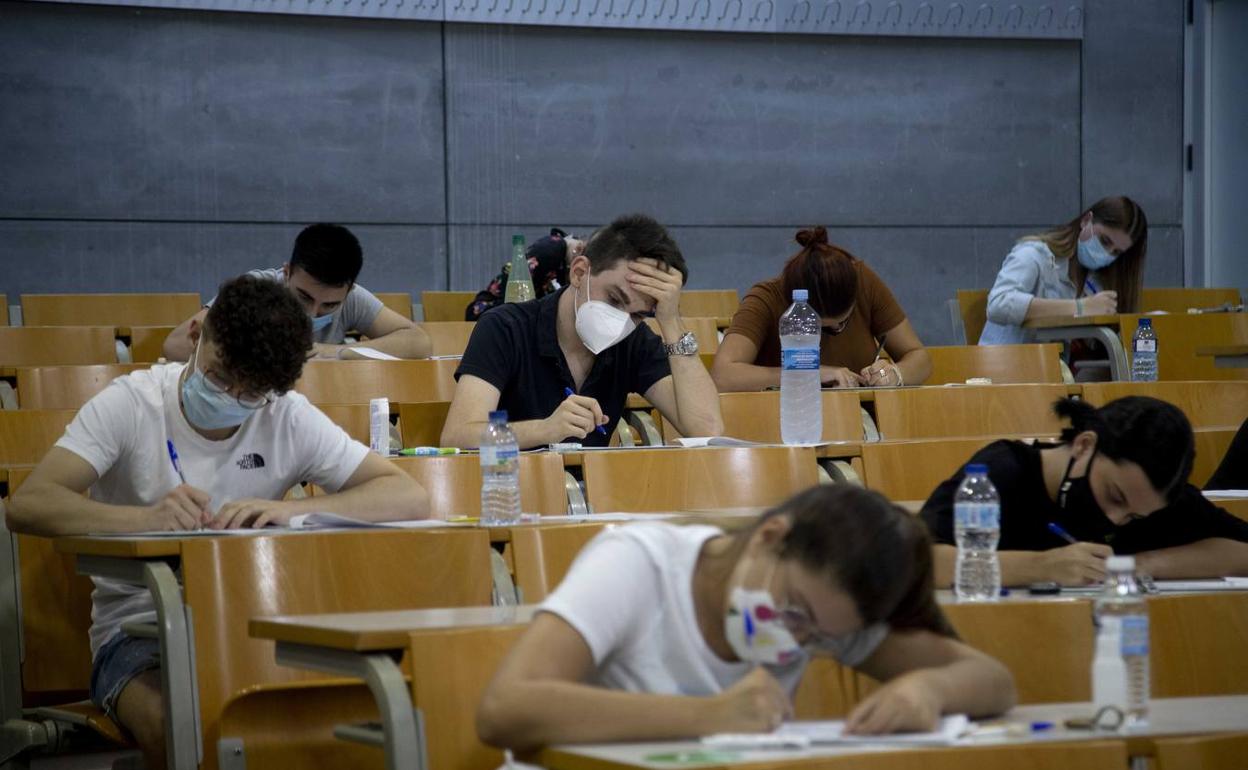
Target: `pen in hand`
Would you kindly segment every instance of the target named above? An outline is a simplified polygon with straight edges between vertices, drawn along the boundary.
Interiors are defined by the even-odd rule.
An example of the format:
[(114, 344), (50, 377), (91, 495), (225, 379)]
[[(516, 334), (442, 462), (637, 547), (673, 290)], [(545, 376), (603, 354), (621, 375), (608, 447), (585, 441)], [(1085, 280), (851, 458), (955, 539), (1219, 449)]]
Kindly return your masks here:
[[(167, 439), (167, 450), (173, 467), (182, 485), (187, 485), (187, 481), (180, 465), (179, 457), (175, 447), (171, 439)], [(202, 523), (196, 529), (201, 531), (204, 527)]]
[[(570, 397), (576, 395), (574, 391), (569, 387), (564, 387), (565, 397)], [(597, 432), (602, 435), (608, 435), (604, 425), (599, 425), (595, 428)]]
[[(880, 361), (880, 357), (884, 349), (886, 340), (886, 334), (882, 334), (878, 341), (877, 348), (874, 354), (873, 361), (870, 367), (874, 367)], [(882, 376), (884, 376), (885, 370), (882, 368), (877, 371)]]
[(1051, 533), (1066, 541), (1068, 544), (1077, 544), (1079, 541), (1071, 535), (1063, 528), (1055, 522), (1048, 522), (1047, 527)]

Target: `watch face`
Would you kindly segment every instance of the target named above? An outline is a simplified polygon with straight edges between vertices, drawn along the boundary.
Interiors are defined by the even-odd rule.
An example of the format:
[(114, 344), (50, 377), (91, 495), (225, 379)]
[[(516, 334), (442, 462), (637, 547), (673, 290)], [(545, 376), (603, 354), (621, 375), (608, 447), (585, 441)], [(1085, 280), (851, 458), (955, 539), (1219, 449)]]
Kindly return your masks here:
[(677, 352), (682, 355), (693, 355), (697, 353), (698, 347), (696, 338), (692, 332), (687, 332), (675, 345)]

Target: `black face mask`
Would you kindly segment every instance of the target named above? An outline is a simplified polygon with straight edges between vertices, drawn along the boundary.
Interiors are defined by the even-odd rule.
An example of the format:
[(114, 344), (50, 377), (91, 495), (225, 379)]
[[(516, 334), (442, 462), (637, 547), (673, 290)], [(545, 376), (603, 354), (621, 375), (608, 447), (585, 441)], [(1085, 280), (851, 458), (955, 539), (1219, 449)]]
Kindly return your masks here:
[(1078, 522), (1078, 528), (1094, 533), (1100, 539), (1109, 540), (1115, 530), (1115, 525), (1105, 514), (1097, 502), (1090, 485), (1090, 476), (1092, 464), (1096, 456), (1096, 450), (1090, 460), (1083, 476), (1078, 478), (1069, 478), (1076, 458), (1071, 457), (1059, 488), (1057, 498), (1058, 506), (1068, 514), (1073, 514), (1073, 520)]

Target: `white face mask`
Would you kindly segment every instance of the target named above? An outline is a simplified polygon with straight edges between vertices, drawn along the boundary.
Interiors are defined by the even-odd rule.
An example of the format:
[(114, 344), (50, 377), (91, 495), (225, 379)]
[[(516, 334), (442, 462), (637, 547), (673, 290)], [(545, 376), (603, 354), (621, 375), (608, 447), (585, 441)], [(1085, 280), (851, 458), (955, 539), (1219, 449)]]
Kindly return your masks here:
[(782, 665), (792, 661), (801, 653), (802, 647), (785, 623), (772, 595), (768, 589), (748, 589), (738, 584), (730, 593), (724, 621), (726, 639), (736, 656), (743, 661), (761, 664)]
[[(623, 340), (636, 328), (636, 322), (629, 313), (614, 307), (607, 303), (589, 298), (589, 274), (586, 273), (586, 302), (578, 307), (575, 312), (575, 328), (584, 345), (595, 355), (597, 355)], [(579, 296), (574, 289), (574, 300)]]

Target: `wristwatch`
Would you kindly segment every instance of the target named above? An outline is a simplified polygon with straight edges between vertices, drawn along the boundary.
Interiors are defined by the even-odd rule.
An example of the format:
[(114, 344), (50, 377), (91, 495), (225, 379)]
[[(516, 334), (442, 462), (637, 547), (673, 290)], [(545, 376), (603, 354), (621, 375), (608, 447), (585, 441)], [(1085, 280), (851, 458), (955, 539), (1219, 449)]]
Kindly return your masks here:
[(696, 338), (692, 332), (686, 331), (675, 343), (669, 344), (664, 344), (664, 348), (668, 356), (693, 356), (697, 354), (699, 349)]

